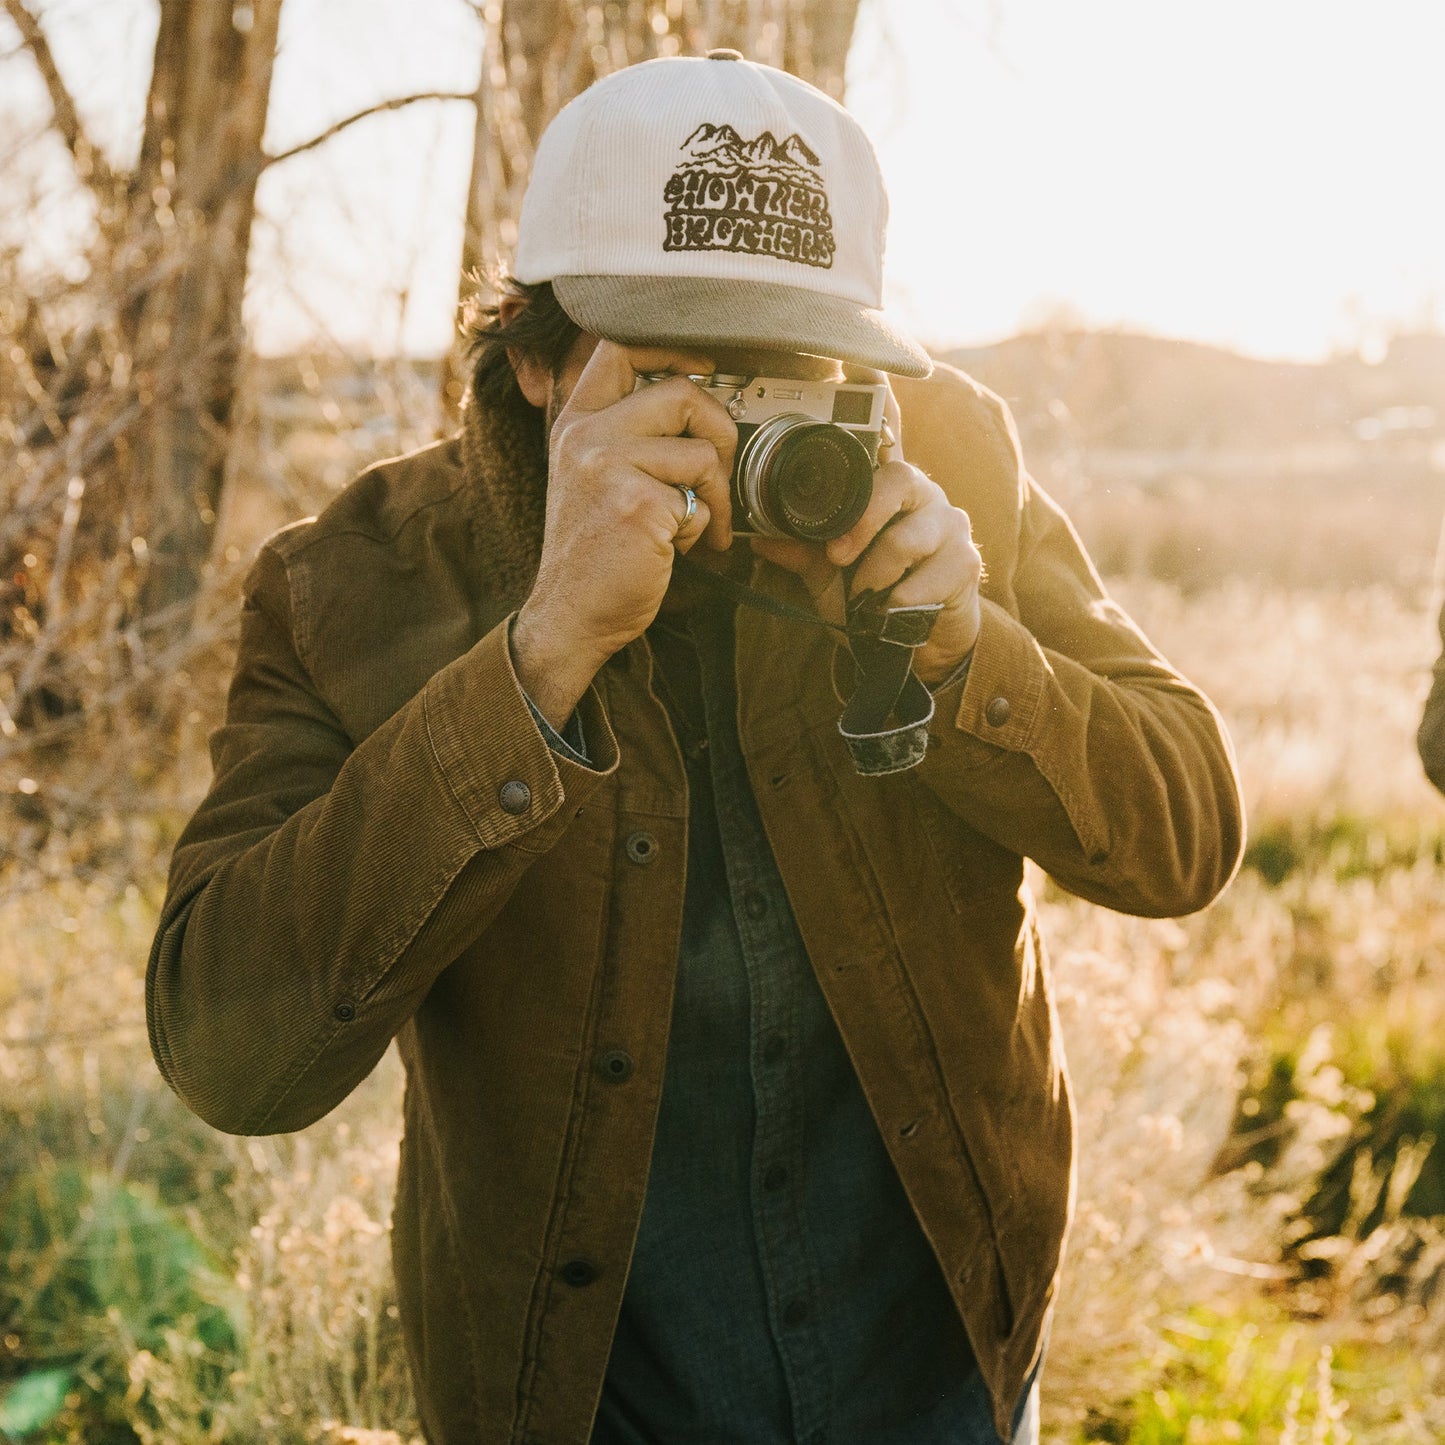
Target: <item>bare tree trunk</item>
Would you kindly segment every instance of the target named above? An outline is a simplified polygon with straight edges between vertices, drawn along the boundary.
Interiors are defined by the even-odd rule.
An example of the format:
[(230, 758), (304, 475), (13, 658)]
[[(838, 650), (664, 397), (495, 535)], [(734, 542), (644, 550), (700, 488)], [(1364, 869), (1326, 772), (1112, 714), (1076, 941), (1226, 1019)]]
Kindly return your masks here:
[(97, 226), (83, 275), (20, 276), (15, 253), (0, 249), (0, 297), (18, 298), (0, 311), (0, 516), (0, 762), (21, 750), (62, 758), (61, 744), (103, 718), (120, 725), (136, 709), (150, 718), (164, 673), (177, 670), (218, 636), (200, 604), (225, 473), (243, 345), (241, 311), (256, 184), (265, 168), (316, 148), (360, 120), (424, 101), (472, 102), (472, 93), (430, 92), (379, 99), (274, 156), (261, 149), (282, 0), (158, 0), (160, 15), (140, 158), (122, 170), (93, 141), (52, 50), (39, 0), (0, 0), (0, 13), (18, 33), (51, 100), (51, 130), (71, 154), (76, 180), (93, 199)]
[(242, 7), (231, 0), (163, 0), (142, 150), (131, 188), (134, 214), (143, 214), (164, 268), (174, 268), (167, 283), (150, 287), (139, 301), (135, 339), (136, 385), (149, 404), (137, 441), (139, 479), (149, 502), (146, 529), (150, 562), (140, 604), (147, 615), (194, 596), (211, 541), (220, 500), (242, 349), (241, 312), (256, 184), (263, 165), (262, 143), (282, 0), (256, 0)]
[[(659, 55), (702, 54), (715, 47), (738, 48), (747, 58), (792, 72), (840, 100), (860, 0), (620, 0), (602, 7), (583, 0), (503, 0), (485, 5), (472, 0), (484, 27), (484, 51), (476, 102), (476, 128), (463, 249), (461, 291), (463, 300), (505, 264), (516, 242), (516, 224), (536, 142), (554, 113), (594, 80), (624, 66)], [(454, 349), (443, 375), (443, 397), (452, 416), (465, 390), (464, 370)]]
[[(16, 31), (51, 101), (51, 133), (70, 152), (76, 181), (93, 200), (96, 227), (81, 268), (22, 273), (16, 249), (0, 246), (0, 673), (0, 771), (29, 779), (30, 792), (0, 791), (0, 873), (56, 834), (78, 837), (95, 821), (143, 810), (180, 780), (166, 760), (186, 747), (199, 678), (217, 675), (207, 662), (234, 625), (234, 609), (207, 584), (230, 566), (212, 554), (242, 356), (241, 309), (257, 180), (267, 167), (315, 149), (359, 121), (423, 101), (472, 103), (472, 93), (429, 92), (380, 98), (274, 155), (261, 150), (282, 0), (158, 0), (159, 24), (140, 158), (124, 168), (95, 144), (51, 46), (42, 0), (0, 0), (0, 28)], [(73, 13), (105, 0), (65, 0)]]

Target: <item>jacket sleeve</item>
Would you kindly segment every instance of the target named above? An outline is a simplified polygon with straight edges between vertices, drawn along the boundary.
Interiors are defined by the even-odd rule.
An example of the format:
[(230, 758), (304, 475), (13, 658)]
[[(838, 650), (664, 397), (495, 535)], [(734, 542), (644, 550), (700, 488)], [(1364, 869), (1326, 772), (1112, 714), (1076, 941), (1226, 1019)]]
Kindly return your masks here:
[[(1063, 511), (1017, 467), (1012, 479), (1019, 496), (1017, 546), (1011, 589), (1016, 610), (984, 600), (981, 630), (965, 681), (939, 691), (932, 731), (935, 743), (918, 772), (948, 807), (977, 831), (1035, 861), (1069, 891), (1120, 912), (1170, 917), (1201, 909), (1219, 893), (1237, 868), (1243, 844), (1243, 810), (1232, 749), (1220, 719), (1206, 698), (1168, 665), (1105, 590)], [(1005, 414), (1000, 424), (1017, 455)]]
[(1417, 748), (1427, 777), (1438, 790), (1445, 792), (1445, 608), (1441, 610), (1438, 624), (1442, 640), (1442, 650), (1434, 665), (1431, 686), (1424, 707), (1417, 735)]
[(577, 807), (617, 763), (616, 743), (594, 692), (581, 704), (593, 770), (551, 753), (533, 721), (511, 665), (505, 620), (431, 680), (393, 716), (355, 746), (312, 684), (293, 644), (290, 593), (283, 557), (267, 548), (248, 581), (237, 664), (224, 724), (212, 738), (213, 785), (178, 842), (147, 974), (147, 1012), (153, 1055), (172, 1088), (208, 1123), (234, 1133), (295, 1131), (322, 1116), (366, 1076), (439, 975), (493, 918), (530, 862), (557, 842)]

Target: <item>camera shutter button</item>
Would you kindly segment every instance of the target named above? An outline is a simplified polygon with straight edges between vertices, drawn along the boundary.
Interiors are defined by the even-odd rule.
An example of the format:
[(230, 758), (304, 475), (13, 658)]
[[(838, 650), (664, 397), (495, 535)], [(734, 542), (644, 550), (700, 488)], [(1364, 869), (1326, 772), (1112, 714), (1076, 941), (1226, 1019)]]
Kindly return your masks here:
[(747, 402), (744, 394), (740, 389), (727, 405), (728, 414), (735, 422), (747, 414)]

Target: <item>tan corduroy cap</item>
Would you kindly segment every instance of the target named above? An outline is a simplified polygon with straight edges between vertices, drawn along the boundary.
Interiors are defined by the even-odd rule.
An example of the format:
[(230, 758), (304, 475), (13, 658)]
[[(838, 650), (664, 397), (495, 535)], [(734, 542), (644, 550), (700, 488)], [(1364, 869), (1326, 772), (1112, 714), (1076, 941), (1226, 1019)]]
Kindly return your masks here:
[(524, 283), (550, 281), (563, 308), (583, 329), (622, 343), (765, 347), (828, 356), (908, 376), (927, 376), (932, 366), (925, 351), (882, 313), (882, 271), (888, 206), (876, 155), (859, 123), (825, 94), (782, 71), (745, 61), (730, 51), (703, 58), (666, 58), (631, 66), (594, 84), (559, 112), (540, 140), (522, 212), (513, 274)]

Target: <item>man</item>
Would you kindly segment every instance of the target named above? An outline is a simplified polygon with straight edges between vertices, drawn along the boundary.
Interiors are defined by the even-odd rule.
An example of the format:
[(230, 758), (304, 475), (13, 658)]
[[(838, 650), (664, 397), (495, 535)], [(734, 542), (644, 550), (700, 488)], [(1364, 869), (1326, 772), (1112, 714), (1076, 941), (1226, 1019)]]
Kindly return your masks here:
[[(1237, 865), (1242, 820), (1231, 754), (1215, 714), (1107, 597), (1065, 518), (1021, 470), (1010, 420), (996, 397), (929, 360), (878, 312), (886, 203), (871, 147), (845, 111), (793, 78), (726, 53), (642, 64), (600, 82), (561, 113), (541, 143), (520, 227), (514, 284), (480, 333), (473, 395), (460, 438), (370, 470), (321, 516), (272, 538), (251, 573), (227, 721), (214, 740), (215, 784), (179, 844), (147, 983), (153, 1047), (164, 1074), (203, 1118), (237, 1133), (294, 1130), (321, 1118), (398, 1039), (409, 1082), (393, 1241), (401, 1308), (425, 1429), (433, 1442), (975, 1442), (1037, 1437), (1037, 1376), (1074, 1187), (1069, 1093), (1023, 861), (1031, 856), (1073, 892), (1119, 910), (1168, 916), (1205, 906)], [(730, 488), (740, 426), (761, 391), (876, 380), (896, 377), (863, 515), (826, 541), (734, 535), (754, 519)], [(890, 658), (889, 629), (922, 606), (934, 620), (891, 717), (838, 713)]]

